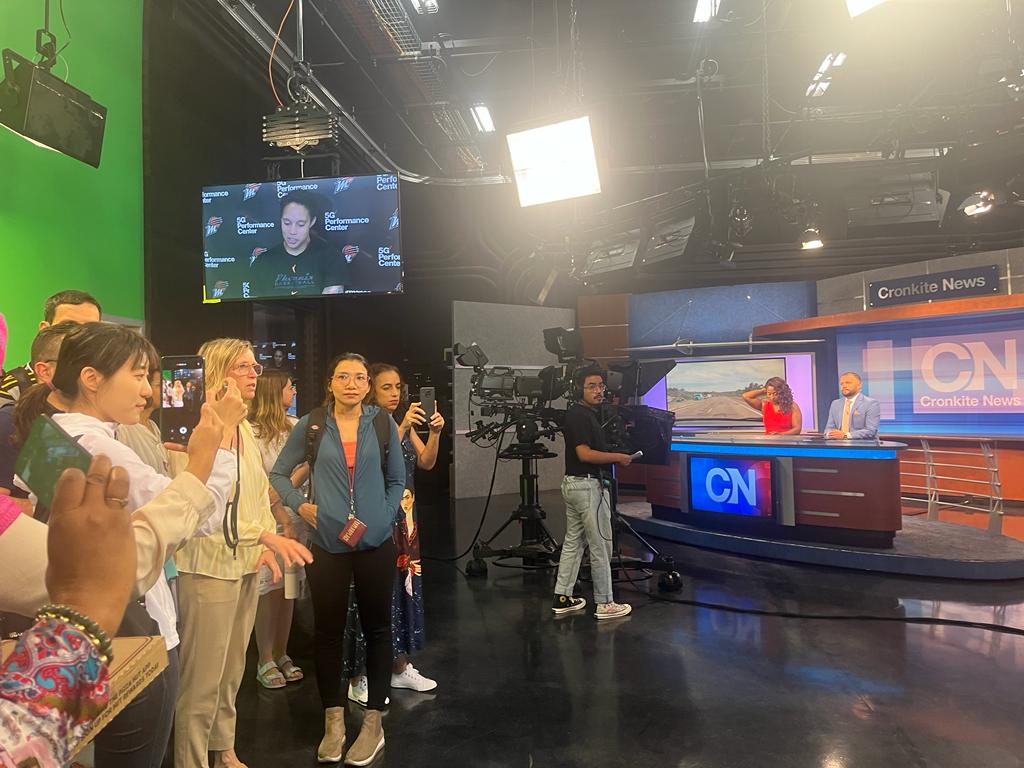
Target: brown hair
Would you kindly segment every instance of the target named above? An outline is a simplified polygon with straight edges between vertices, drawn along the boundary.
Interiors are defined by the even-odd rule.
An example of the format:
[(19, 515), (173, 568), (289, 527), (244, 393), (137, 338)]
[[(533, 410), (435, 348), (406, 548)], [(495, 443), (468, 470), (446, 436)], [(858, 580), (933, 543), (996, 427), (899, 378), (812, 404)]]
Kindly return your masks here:
[[(401, 384), (402, 379), (401, 374), (398, 368), (390, 363), (372, 363), (368, 368), (368, 371), (371, 382), (375, 381), (379, 376), (385, 373), (392, 372), (398, 375)], [(363, 403), (369, 405), (379, 405), (376, 399), (374, 386), (371, 384), (370, 388)]]
[(774, 405), (780, 413), (791, 413), (794, 400), (792, 390), (786, 381), (779, 377), (771, 377), (765, 384), (765, 388), (770, 386), (774, 388), (776, 393)]
[(250, 408), (249, 419), (256, 437), (272, 442), (288, 434), (291, 428), (282, 400), (282, 392), (286, 383), (293, 377), (286, 371), (274, 370), (266, 370), (258, 380), (255, 395)]

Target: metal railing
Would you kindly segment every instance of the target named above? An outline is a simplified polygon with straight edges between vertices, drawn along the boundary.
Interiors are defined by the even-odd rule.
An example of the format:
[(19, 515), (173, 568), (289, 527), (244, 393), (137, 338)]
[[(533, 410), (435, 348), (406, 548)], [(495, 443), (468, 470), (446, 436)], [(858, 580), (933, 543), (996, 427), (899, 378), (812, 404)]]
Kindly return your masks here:
[[(924, 485), (901, 484), (901, 488), (923, 492), (921, 496), (902, 495), (901, 500), (912, 503), (925, 503), (927, 510), (927, 520), (938, 520), (940, 508), (951, 507), (988, 514), (988, 532), (995, 534), (1001, 533), (1004, 512), (1002, 491), (997, 456), (993, 442), (985, 439), (978, 439), (979, 452), (971, 451), (935, 449), (928, 439), (920, 439), (920, 448), (908, 448), (906, 453), (923, 453), (923, 460), (901, 458), (901, 475), (923, 479)], [(943, 472), (949, 469), (967, 470), (987, 474), (985, 479), (958, 477)], [(943, 481), (980, 487), (976, 493), (943, 485)], [(969, 457), (973, 459), (981, 459), (983, 463), (958, 463), (957, 458), (951, 460), (946, 457)], [(924, 468), (922, 472), (907, 471), (904, 465), (919, 465)], [(956, 502), (942, 499), (943, 496), (965, 497), (965, 501)]]

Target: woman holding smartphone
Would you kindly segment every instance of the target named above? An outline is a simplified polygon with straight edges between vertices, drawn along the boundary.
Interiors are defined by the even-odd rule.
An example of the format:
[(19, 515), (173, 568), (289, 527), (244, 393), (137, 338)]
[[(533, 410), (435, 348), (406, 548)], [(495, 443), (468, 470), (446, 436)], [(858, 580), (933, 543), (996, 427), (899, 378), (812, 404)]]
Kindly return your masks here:
[[(440, 435), (446, 423), (440, 413), (427, 414), (418, 402), (410, 403), (398, 427), (406, 473), (406, 481), (402, 501), (402, 514), (393, 532), (397, 551), (397, 571), (393, 589), (392, 626), (393, 663), (390, 687), (426, 692), (437, 688), (437, 682), (422, 675), (411, 663), (410, 655), (424, 648), (424, 617), (419, 529), (416, 515), (415, 474), (417, 468), (428, 471), (434, 468), (438, 455)], [(354, 604), (350, 606), (349, 622), (352, 627), (347, 633), (345, 672), (351, 679), (348, 697), (365, 706), (367, 699), (367, 677), (355, 674), (365, 668), (365, 641), (358, 625), (357, 608)], [(373, 384), (366, 401), (381, 408), (394, 418), (402, 402), (402, 378), (396, 366), (376, 362), (369, 367)], [(429, 430), (426, 442), (416, 433), (415, 428), (427, 425)]]
[[(373, 761), (385, 745), (381, 718), (391, 673), (391, 601), (396, 559), (392, 530), (398, 518), (406, 473), (396, 424), (376, 407), (363, 404), (371, 385), (367, 363), (362, 356), (348, 352), (335, 358), (330, 365), (325, 411), (317, 410), (300, 419), (288, 438), (271, 474), (271, 482), (285, 504), (298, 512), (312, 528), (314, 562), (306, 569), (315, 616), (314, 647), (317, 683), (325, 713), (325, 733), (317, 751), (319, 762), (339, 762), (344, 754), (345, 739), (342, 680), (342, 653), (350, 588), (354, 584), (362, 624), (367, 640), (368, 706), (359, 735), (345, 757), (346, 765), (364, 766)], [(311, 419), (322, 435), (311, 468), (309, 502), (293, 484), (291, 475), (306, 458)]]
[[(206, 536), (221, 527), (237, 464), (230, 450), (230, 437), (221, 437), (224, 431), (231, 433), (245, 412), (236, 388), (221, 399), (208, 405), (193, 436), (215, 434), (221, 448), (209, 466), (197, 471), (191, 455), (188, 470), (204, 482), (215, 502), (213, 516), (202, 501), (183, 498), (180, 514), (167, 520), (152, 519), (149, 526), (135, 532), (140, 552), (139, 572), (152, 572), (145, 595), (145, 608), (165, 640), (169, 663), (163, 673), (98, 735), (96, 743), (96, 768), (160, 768), (169, 737), (178, 682), (178, 638), (175, 605), (163, 571), (164, 560), (184, 541), (193, 536)], [(128, 472), (131, 487), (126, 497), (118, 500), (130, 513), (146, 514), (139, 510), (172, 484), (171, 479), (157, 472), (115, 437), (117, 425), (136, 425), (152, 391), (148, 371), (158, 358), (150, 342), (136, 332), (112, 323), (95, 322), (84, 324), (68, 333), (61, 346), (52, 387), (67, 408), (52, 419), (94, 456), (103, 453)], [(41, 413), (51, 391), (46, 384), (31, 388), (17, 406), (23, 418), (28, 410)], [(151, 633), (137, 618), (128, 634)], [(142, 557), (142, 546), (159, 551), (158, 557)]]
[[(233, 500), (222, 530), (208, 537), (188, 542), (176, 555), (181, 613), (182, 647), (181, 684), (176, 703), (175, 768), (207, 768), (207, 752), (214, 752), (214, 768), (244, 768), (234, 750), (236, 717), (235, 700), (244, 673), (246, 652), (254, 624), (258, 598), (258, 570), (265, 564), (279, 580), (281, 575), (276, 556), (280, 556), (286, 567), (310, 562), (311, 554), (301, 543), (276, 533), (277, 522), (271, 510), (270, 490), (260, 451), (249, 422), (243, 419), (231, 436), (239, 461)], [(197, 353), (204, 358), (206, 380), (215, 391), (226, 385), (247, 403), (252, 402), (262, 370), (248, 341), (225, 338), (205, 342)]]

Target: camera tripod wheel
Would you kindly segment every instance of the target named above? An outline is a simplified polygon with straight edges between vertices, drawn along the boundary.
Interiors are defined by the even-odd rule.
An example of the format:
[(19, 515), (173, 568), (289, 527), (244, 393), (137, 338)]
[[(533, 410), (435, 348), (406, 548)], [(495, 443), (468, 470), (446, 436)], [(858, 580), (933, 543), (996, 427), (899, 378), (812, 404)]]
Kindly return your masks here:
[(488, 574), (488, 569), (486, 561), (477, 557), (475, 557), (467, 563), (465, 574), (467, 578), (482, 579), (486, 579)]
[(679, 592), (682, 588), (682, 580), (680, 574), (675, 570), (662, 573), (659, 577), (658, 582), (658, 590), (664, 592)]

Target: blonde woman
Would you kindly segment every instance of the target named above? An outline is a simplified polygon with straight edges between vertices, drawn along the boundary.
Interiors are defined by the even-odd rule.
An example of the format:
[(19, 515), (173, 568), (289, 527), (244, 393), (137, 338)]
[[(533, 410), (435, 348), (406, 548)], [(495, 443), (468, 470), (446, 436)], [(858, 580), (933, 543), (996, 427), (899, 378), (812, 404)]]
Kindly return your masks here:
[[(200, 540), (191, 541), (177, 553), (181, 626), (181, 679), (176, 705), (175, 768), (208, 768), (208, 751), (214, 752), (214, 768), (245, 768), (234, 751), (236, 715), (235, 700), (244, 672), (246, 651), (253, 628), (258, 598), (258, 568), (265, 563), (279, 580), (281, 575), (275, 554), (289, 567), (313, 561), (311, 553), (303, 545), (276, 533), (277, 524), (271, 509), (268, 480), (250, 422), (243, 420), (237, 430), (234, 448), (238, 454), (238, 480), (223, 530)], [(198, 350), (205, 363), (206, 380), (214, 391), (233, 380), (246, 403), (253, 400), (262, 366), (256, 362), (250, 342), (236, 339), (217, 339), (206, 343)]]
[[(287, 683), (303, 679), (303, 672), (286, 653), (294, 609), (294, 598), (288, 598), (282, 581), (273, 582), (269, 568), (263, 568), (259, 573), (259, 602), (256, 618), (255, 631), (258, 654), (257, 680), (264, 688), (277, 689), (285, 687)], [(290, 432), (297, 420), (286, 413), (296, 396), (292, 379), (288, 371), (269, 369), (258, 379), (256, 394), (252, 404), (249, 420), (258, 444), (265, 470), (269, 473), (277, 459)], [(294, 510), (284, 508), (286, 515), (278, 520), (278, 532), (308, 545), (308, 526)], [(294, 487), (300, 487), (309, 473), (303, 465), (291, 474)], [(304, 580), (304, 569), (298, 568), (296, 575), (299, 581)], [(272, 488), (270, 497), (277, 498)]]

